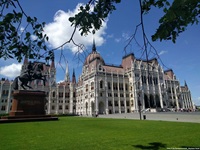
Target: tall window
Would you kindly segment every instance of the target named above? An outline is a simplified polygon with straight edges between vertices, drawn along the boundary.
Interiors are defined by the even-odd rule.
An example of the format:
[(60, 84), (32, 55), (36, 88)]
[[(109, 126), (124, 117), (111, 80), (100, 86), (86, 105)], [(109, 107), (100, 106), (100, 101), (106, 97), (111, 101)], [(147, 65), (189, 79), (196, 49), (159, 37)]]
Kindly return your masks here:
[(112, 97), (112, 93), (108, 93), (108, 97)]
[(126, 82), (125, 86), (125, 90), (128, 91), (128, 84)]
[(123, 90), (123, 83), (119, 83), (119, 89), (122, 90)]
[(88, 89), (88, 84), (86, 84), (86, 89), (85, 89), (87, 93)]
[(152, 84), (152, 77), (150, 76), (148, 76), (148, 83), (151, 84)]
[(114, 93), (114, 97), (118, 97), (118, 93)]
[(126, 105), (129, 106), (130, 106), (130, 102), (128, 101), (126, 101)]
[(121, 106), (124, 106), (124, 101), (120, 101)]
[(118, 89), (118, 86), (116, 82), (114, 82), (113, 85), (113, 89), (116, 90)]
[(56, 94), (54, 90), (53, 93), (53, 97), (56, 97)]
[(69, 98), (69, 93), (65, 93), (65, 98)]
[(63, 96), (63, 92), (59, 92), (59, 98), (62, 98)]
[(74, 91), (73, 93), (73, 97), (75, 98), (76, 97), (76, 93)]
[(142, 83), (146, 84), (146, 76), (142, 76)]
[(112, 106), (112, 101), (108, 101), (108, 106)]
[(103, 81), (101, 79), (100, 84), (100, 88), (103, 88)]
[(91, 82), (91, 90), (94, 90), (94, 82)]
[(108, 82), (108, 89), (111, 89), (111, 84), (112, 83)]
[(2, 106), (1, 109), (3, 111), (7, 110), (6, 109), (6, 106)]
[(153, 77), (153, 80), (155, 85), (158, 84), (158, 80), (157, 77)]

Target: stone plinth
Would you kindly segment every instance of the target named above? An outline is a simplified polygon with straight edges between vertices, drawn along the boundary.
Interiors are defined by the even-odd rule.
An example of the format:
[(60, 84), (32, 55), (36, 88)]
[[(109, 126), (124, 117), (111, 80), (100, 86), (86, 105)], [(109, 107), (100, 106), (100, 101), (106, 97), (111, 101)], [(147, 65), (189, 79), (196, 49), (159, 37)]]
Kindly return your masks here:
[(58, 117), (54, 117), (50, 115), (45, 115), (45, 109), (46, 99), (46, 95), (44, 91), (32, 91), (20, 90), (16, 90), (15, 92), (14, 90), (13, 96), (12, 109), (9, 114), (9, 116), (5, 116), (1, 117), (0, 122), (0, 123), (4, 123), (23, 122), (42, 121), (49, 121), (58, 120)]
[(46, 99), (46, 95), (44, 91), (32, 91), (20, 90), (16, 90), (15, 92), (14, 90), (13, 96), (12, 109), (10, 113), (9, 112), (9, 116), (27, 116), (41, 115), (45, 115), (45, 109)]

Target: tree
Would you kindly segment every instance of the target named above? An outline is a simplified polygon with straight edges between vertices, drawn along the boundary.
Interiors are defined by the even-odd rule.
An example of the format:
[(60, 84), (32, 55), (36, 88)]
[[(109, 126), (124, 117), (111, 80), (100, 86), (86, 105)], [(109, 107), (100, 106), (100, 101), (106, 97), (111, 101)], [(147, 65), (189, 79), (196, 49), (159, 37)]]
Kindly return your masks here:
[[(24, 56), (31, 58), (42, 57), (39, 53), (42, 48), (45, 52), (47, 49), (45, 42), (48, 38), (46, 34), (43, 34), (43, 28), (45, 24), (44, 22), (42, 23), (38, 23), (36, 17), (31, 17), (26, 14), (20, 4), (18, 0), (1, 0), (0, 5), (1, 10), (0, 13), (0, 58), (8, 59), (9, 58), (15, 58), (20, 62)], [(26, 22), (26, 26), (22, 29), (20, 26), (23, 20), (24, 21)]]
[[(187, 26), (191, 24), (197, 24), (199, 23), (200, 11), (200, 0), (174, 0), (171, 5), (169, 1), (170, 0), (142, 0), (144, 1), (139, 0), (141, 4), (142, 2), (141, 8), (142, 14), (140, 15), (147, 14), (151, 9), (151, 7), (163, 8), (164, 16), (160, 18), (159, 22), (160, 24), (155, 34), (153, 35), (152, 36), (152, 40), (155, 41), (159, 39), (162, 41), (163, 40), (171, 40), (175, 43), (176, 39), (179, 35), (181, 32), (185, 31)], [(102, 24), (102, 21), (107, 17), (109, 13), (113, 13), (111, 12), (116, 9), (115, 4), (117, 4), (121, 2), (121, 0), (100, 0), (96, 2), (95, 0), (90, 0), (90, 2), (89, 3), (85, 5), (85, 7), (81, 6), (80, 9), (81, 11), (73, 17), (69, 18), (69, 20), (75, 27), (79, 26), (81, 31), (81, 35), (86, 34), (93, 28), (93, 33), (94, 31), (99, 29)], [(94, 9), (92, 12), (90, 9), (90, 5), (91, 3), (95, 3)]]
[[(44, 42), (48, 41), (48, 36), (45, 34), (43, 34), (43, 29), (46, 23), (38, 23), (36, 17), (31, 17), (26, 14), (20, 4), (18, 0), (1, 0), (0, 5), (1, 10), (0, 15), (0, 58), (8, 59), (9, 58), (16, 58), (20, 62), (24, 56), (31, 58), (39, 58), (44, 56), (41, 52), (41, 50), (49, 55), (44, 59), (50, 59), (53, 55), (53, 49), (49, 50)], [(139, 0), (140, 4), (141, 14), (140, 13), (141, 21), (140, 25), (144, 26), (143, 25), (143, 20), (142, 16), (148, 14), (152, 7), (163, 9), (164, 15), (160, 18), (159, 22), (160, 24), (156, 32), (152, 37), (152, 41), (161, 40), (171, 40), (175, 43), (177, 38), (181, 32), (185, 31), (188, 25), (192, 24), (198, 24), (200, 15), (200, 0), (175, 0), (171, 3), (167, 0)], [(78, 28), (81, 32), (81, 36), (89, 33), (88, 32), (94, 33), (101, 28), (103, 21), (116, 9), (115, 5), (119, 4), (122, 0), (89, 0), (86, 5), (80, 7), (80, 12), (73, 17), (69, 18), (69, 20), (74, 27), (74, 31), (70, 39), (62, 44), (64, 45), (72, 41), (75, 45), (76, 44), (73, 40), (73, 35)], [(27, 24), (25, 28), (21, 30), (20, 26), (22, 21), (25, 21)], [(143, 29), (144, 44), (147, 39)]]

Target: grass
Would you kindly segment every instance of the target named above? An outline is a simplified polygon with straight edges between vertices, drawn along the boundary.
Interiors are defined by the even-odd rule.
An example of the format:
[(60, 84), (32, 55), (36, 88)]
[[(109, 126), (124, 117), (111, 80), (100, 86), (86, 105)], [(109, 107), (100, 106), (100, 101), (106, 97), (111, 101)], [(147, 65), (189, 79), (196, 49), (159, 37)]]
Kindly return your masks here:
[(58, 121), (37, 122), (15, 123), (4, 124), (0, 124), (0, 149), (5, 150), (13, 150), (11, 149), (20, 150), (67, 150), (119, 150), (142, 149), (147, 149), (154, 150), (174, 148), (184, 148), (188, 147), (193, 148), (200, 148), (200, 141), (199, 143), (200, 135), (200, 124), (196, 123), (167, 122), (163, 121), (147, 121), (119, 119), (88, 118), (78, 117), (60, 117)]

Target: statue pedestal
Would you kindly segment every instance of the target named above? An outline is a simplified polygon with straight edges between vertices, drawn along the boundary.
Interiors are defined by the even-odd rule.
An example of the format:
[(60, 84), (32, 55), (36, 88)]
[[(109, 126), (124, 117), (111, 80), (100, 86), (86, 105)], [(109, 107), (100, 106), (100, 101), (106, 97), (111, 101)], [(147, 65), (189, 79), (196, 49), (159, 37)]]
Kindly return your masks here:
[(14, 90), (13, 96), (12, 109), (9, 114), (9, 116), (3, 117), (1, 117), (0, 122), (1, 123), (18, 122), (37, 121), (41, 121), (58, 120), (58, 118), (57, 117), (53, 117), (50, 115), (45, 115), (45, 114), (46, 95), (44, 91), (32, 91), (20, 90), (16, 90), (15, 92)]
[(13, 96), (12, 109), (10, 113), (9, 112), (9, 116), (18, 116), (35, 115), (45, 115), (45, 109), (46, 99), (46, 95), (44, 91), (31, 91), (19, 90), (15, 91), (14, 90)]

